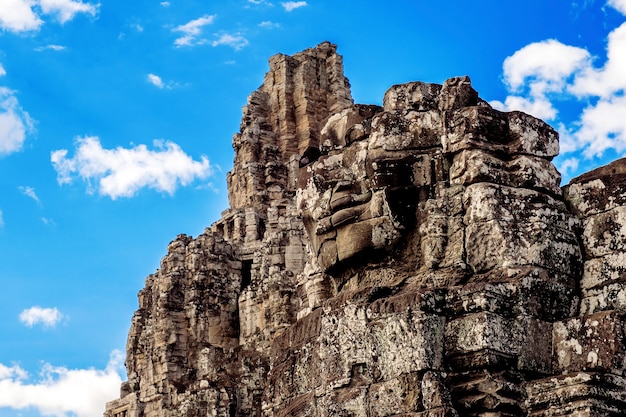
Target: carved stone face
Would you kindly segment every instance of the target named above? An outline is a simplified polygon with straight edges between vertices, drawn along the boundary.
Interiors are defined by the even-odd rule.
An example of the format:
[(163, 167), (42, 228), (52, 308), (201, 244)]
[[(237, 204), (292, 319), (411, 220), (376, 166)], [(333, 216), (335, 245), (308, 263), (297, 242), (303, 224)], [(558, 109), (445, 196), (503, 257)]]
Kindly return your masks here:
[(325, 271), (349, 259), (368, 257), (376, 251), (393, 249), (399, 239), (415, 227), (419, 202), (433, 197), (437, 183), (445, 180), (447, 169), (442, 158), (441, 139), (443, 122), (437, 99), (442, 86), (434, 84), (413, 83), (394, 87), (385, 95), (385, 111), (377, 106), (355, 106), (330, 117), (322, 131), (320, 149), (310, 149), (302, 156), (297, 201), (319, 265)]

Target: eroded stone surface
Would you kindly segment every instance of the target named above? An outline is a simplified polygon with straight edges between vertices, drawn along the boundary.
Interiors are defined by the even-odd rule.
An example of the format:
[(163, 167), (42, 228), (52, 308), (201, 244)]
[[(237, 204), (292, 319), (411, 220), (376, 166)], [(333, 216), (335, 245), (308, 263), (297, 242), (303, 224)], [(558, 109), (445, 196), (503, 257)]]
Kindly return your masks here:
[(467, 76), (451, 78), (442, 85), (416, 82), (391, 86), (380, 105), (354, 105), (335, 45), (324, 43), (293, 56), (273, 56), (262, 86), (248, 97), (239, 132), (234, 136), (235, 162), (228, 178), (230, 208), (198, 238), (178, 236), (170, 245), (158, 271), (147, 278), (129, 333), (127, 352), (128, 381), (122, 385), (120, 398), (107, 404), (105, 417), (236, 416), (349, 416), (383, 417), (623, 415), (626, 404), (624, 317), (626, 306), (626, 163), (622, 160), (580, 177), (561, 190), (560, 175), (550, 161), (558, 152), (558, 135), (548, 124), (521, 112), (499, 112), (480, 99)]

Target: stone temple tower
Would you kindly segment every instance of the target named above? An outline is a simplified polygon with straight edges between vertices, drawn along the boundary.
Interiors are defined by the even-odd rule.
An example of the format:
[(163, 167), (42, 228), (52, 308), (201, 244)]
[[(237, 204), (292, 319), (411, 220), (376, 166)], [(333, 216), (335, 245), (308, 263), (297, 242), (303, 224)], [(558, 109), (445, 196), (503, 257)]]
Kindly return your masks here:
[(432, 417), (457, 416), (626, 416), (626, 352), (624, 315), (626, 311), (626, 162), (620, 161), (581, 176), (561, 189), (560, 175), (551, 161), (558, 153), (558, 135), (547, 123), (521, 112), (498, 112), (478, 96), (468, 77), (451, 77), (443, 85), (413, 82), (391, 86), (379, 106), (354, 104), (336, 45), (325, 42), (300, 54), (272, 56), (263, 85), (249, 96), (238, 134), (234, 135), (235, 162), (228, 176), (229, 208), (197, 238), (180, 235), (170, 243), (158, 271), (148, 276), (129, 330), (127, 354), (128, 381), (122, 384), (120, 398), (107, 403), (105, 417), (295, 416)]

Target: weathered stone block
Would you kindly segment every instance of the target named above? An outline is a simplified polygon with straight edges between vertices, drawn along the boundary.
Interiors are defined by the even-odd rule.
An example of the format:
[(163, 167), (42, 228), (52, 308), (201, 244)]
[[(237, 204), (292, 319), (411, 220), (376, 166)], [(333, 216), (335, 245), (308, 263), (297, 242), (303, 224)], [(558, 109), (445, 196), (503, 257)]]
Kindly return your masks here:
[(517, 188), (526, 188), (546, 192), (552, 195), (561, 195), (561, 190), (559, 186), (561, 176), (552, 163), (543, 158), (527, 155), (517, 155), (508, 160), (504, 160), (483, 150), (466, 150), (455, 155), (450, 170), (450, 182), (454, 185), (463, 185), (467, 186), (482, 182), (489, 182)]
[(520, 112), (503, 113), (487, 106), (475, 106), (458, 109), (448, 120), (445, 135), (441, 137), (444, 153), (453, 154), (463, 150), (478, 149), (498, 154), (513, 155), (525, 154), (550, 159), (558, 154), (558, 134), (545, 122)]
[(596, 258), (590, 259), (585, 261), (583, 275), (580, 284), (582, 289), (590, 289), (616, 282), (622, 282), (626, 281), (626, 252), (620, 251), (613, 251), (612, 253)]
[[(552, 328), (551, 324), (525, 316), (515, 318), (487, 312), (469, 314), (453, 320), (447, 323), (445, 334), (446, 355), (452, 357), (465, 355), (483, 351), (491, 351), (511, 357), (517, 369), (547, 372), (551, 370), (550, 356), (552, 340)], [(477, 365), (485, 365), (471, 360)]]
[(583, 220), (583, 229), (582, 236), (583, 246), (586, 253), (590, 258), (610, 255), (616, 252), (626, 252), (626, 206), (620, 206), (605, 212), (590, 216)]
[(381, 379), (388, 380), (412, 372), (428, 370), (442, 370), (442, 365), (444, 346), (445, 319), (440, 316), (415, 312), (392, 316), (370, 323), (371, 334), (375, 345), (375, 351), (378, 357), (378, 366)]
[(576, 222), (567, 212), (563, 203), (547, 195), (526, 189), (518, 189), (490, 184), (476, 184), (467, 188), (464, 195), (466, 235), (467, 262), (477, 274), (497, 267), (536, 266), (568, 274), (580, 267), (580, 251), (577, 239), (572, 229)]
[(419, 82), (410, 83), (395, 85), (388, 89), (383, 98), (383, 107), (385, 111), (401, 110), (408, 109), (414, 109), (420, 111), (437, 110), (439, 103), (439, 94), (443, 86), (439, 85)]
[(421, 382), (418, 374), (414, 373), (404, 375), (382, 382), (373, 384), (369, 387), (368, 394), (368, 415), (372, 417), (384, 417), (391, 416), (402, 413), (408, 413), (422, 410), (422, 404), (421, 400), (422, 396)]
[(624, 321), (621, 315), (614, 311), (609, 311), (592, 314), (588, 316), (573, 318), (554, 323), (553, 338), (555, 368), (563, 372), (592, 371), (608, 371), (621, 374), (626, 368), (626, 346), (624, 342)]
[(580, 305), (580, 315), (587, 315), (608, 310), (615, 310), (621, 313), (626, 313), (626, 282), (616, 282), (606, 285), (590, 289), (582, 289)]
[(622, 416), (626, 406), (626, 381), (621, 377), (609, 374), (579, 372), (551, 377), (528, 382), (526, 386), (528, 395), (528, 416), (539, 417), (573, 416), (580, 417), (613, 417)]

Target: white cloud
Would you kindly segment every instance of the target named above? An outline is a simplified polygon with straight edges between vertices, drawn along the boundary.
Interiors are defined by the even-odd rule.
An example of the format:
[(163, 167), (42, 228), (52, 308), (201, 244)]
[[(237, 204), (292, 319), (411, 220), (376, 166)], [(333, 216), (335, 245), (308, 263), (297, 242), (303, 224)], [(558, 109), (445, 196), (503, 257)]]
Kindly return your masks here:
[(567, 78), (571, 76), (575, 71), (588, 65), (590, 58), (589, 52), (581, 48), (569, 46), (552, 39), (529, 44), (505, 59), (503, 66), (505, 81), (513, 92), (528, 84), (533, 93), (537, 93), (561, 90)]
[(14, 365), (10, 367), (4, 365), (0, 362), (0, 381), (7, 379), (17, 379), (19, 380), (26, 379), (28, 376), (27, 372), (22, 369), (19, 365)]
[(164, 2), (160, 2), (160, 5), (164, 7), (168, 7), (170, 6), (170, 2), (166, 1), (162, 1)]
[(307, 6), (307, 2), (305, 1), (289, 1), (287, 2), (281, 2), (281, 4), (286, 11), (289, 12), (302, 7)]
[(248, 40), (244, 37), (239, 34), (232, 35), (230, 34), (223, 34), (216, 40), (211, 42), (211, 45), (214, 47), (221, 45), (225, 45), (233, 47), (234, 49), (238, 50), (248, 45)]
[(260, 23), (259, 22), (259, 26), (265, 28), (271, 28), (269, 29), (275, 28), (279, 28), (280, 26), (280, 24), (269, 21), (264, 21)]
[(0, 156), (9, 154), (20, 150), (22, 147), (28, 133), (34, 132), (34, 124), (28, 113), (23, 110), (20, 105), (12, 90), (0, 86)]
[(171, 31), (178, 32), (183, 32), (183, 36), (175, 40), (175, 45), (179, 47), (184, 46), (189, 46), (204, 42), (201, 39), (199, 42), (198, 38), (202, 33), (202, 28), (213, 23), (216, 15), (206, 15), (182, 25), (176, 27)]
[(504, 102), (493, 102), (493, 106), (502, 110), (520, 110), (543, 119), (552, 120), (556, 118), (557, 112), (548, 96), (564, 93), (567, 82), (572, 79), (574, 74), (590, 65), (590, 55), (585, 49), (565, 45), (555, 40), (547, 40), (530, 44), (517, 51), (511, 56), (505, 59), (503, 66), (505, 83), (512, 94), (506, 98)]
[(36, 193), (34, 188), (29, 186), (19, 186), (18, 188), (21, 193), (31, 198), (38, 203), (40, 203), (40, 200)]
[(38, 30), (44, 22), (41, 17), (44, 15), (54, 15), (61, 24), (71, 20), (77, 13), (86, 13), (95, 16), (100, 6), (73, 0), (2, 0), (3, 4), (0, 8), (0, 27), (5, 30), (16, 32), (33, 31)]
[(162, 78), (157, 75), (150, 73), (147, 77), (148, 82), (153, 85), (160, 89), (162, 89), (166, 86), (163, 83)]
[(559, 164), (557, 168), (558, 168), (559, 172), (563, 174), (564, 177), (569, 177), (570, 173), (576, 172), (579, 166), (579, 160), (580, 159), (572, 157), (574, 158), (570, 158), (566, 159)]
[(248, 0), (249, 3), (256, 5), (264, 5), (268, 6), (273, 7), (273, 5), (271, 2), (264, 0)]
[(166, 82), (165, 83), (161, 77), (155, 74), (151, 73), (147, 75), (147, 82), (160, 89), (171, 89), (179, 87), (181, 85), (173, 81)]
[(42, 217), (41, 219), (42, 223), (49, 226), (53, 226), (53, 227), (57, 225), (57, 224), (54, 220), (50, 218)]
[(34, 306), (21, 312), (19, 316), (19, 320), (28, 327), (32, 327), (37, 324), (41, 324), (47, 327), (53, 327), (65, 316), (56, 308), (43, 308), (38, 306)]
[(607, 52), (607, 59), (603, 68), (596, 69), (591, 65), (584, 67), (576, 74), (576, 78), (574, 82), (570, 87), (570, 91), (574, 94), (580, 97), (587, 96), (597, 96), (603, 98), (609, 98), (617, 92), (626, 89), (626, 54), (626, 22), (619, 27), (611, 32), (608, 37)]
[(56, 16), (60, 23), (64, 23), (72, 19), (77, 13), (85, 13), (94, 16), (96, 15), (100, 4), (96, 5), (85, 3), (81, 1), (67, 0), (38, 0), (39, 4), (43, 13), (56, 15)]
[(0, 228), (4, 227), (5, 223), (4, 222), (2, 210), (0, 210)]
[(1, 63), (0, 66), (0, 77), (6, 75), (6, 72), (3, 66), (2, 65)]
[(88, 192), (92, 192), (91, 181), (97, 182), (97, 193), (115, 199), (119, 197), (132, 197), (136, 192), (145, 187), (173, 194), (179, 185), (186, 186), (195, 180), (209, 177), (213, 171), (207, 158), (203, 156), (200, 161), (195, 161), (173, 142), (153, 141), (157, 150), (150, 150), (143, 144), (130, 149), (126, 148), (104, 149), (97, 137), (84, 137), (77, 140), (75, 157), (67, 158), (68, 151), (63, 149), (52, 152), (51, 161), (58, 174), (57, 179), (60, 185), (72, 182), (74, 177), (80, 177), (89, 184)]
[(626, 97), (622, 96), (617, 96), (607, 99), (601, 99), (597, 104), (589, 106), (585, 108), (580, 118), (580, 127), (575, 133), (578, 142), (585, 147), (584, 152), (585, 156), (590, 157), (597, 155), (602, 155), (605, 150), (610, 149), (614, 149), (622, 153), (626, 148)]
[(16, 32), (38, 30), (43, 23), (39, 16), (32, 10), (38, 3), (34, 0), (3, 0), (3, 4), (0, 8), (0, 27), (5, 30)]
[(47, 50), (57, 51), (61, 51), (66, 49), (66, 47), (61, 45), (52, 44), (48, 44), (50, 45), (47, 45), (35, 48), (35, 51), (39, 52)]
[(624, 15), (626, 15), (626, 0), (608, 0), (608, 5), (614, 8), (618, 11)]
[(65, 367), (56, 367), (48, 364), (43, 365), (39, 379), (31, 382), (27, 381), (28, 375), (19, 366), (8, 367), (0, 364), (0, 407), (7, 407), (15, 410), (36, 409), (40, 414), (58, 417), (94, 417), (102, 415), (106, 402), (118, 396), (121, 382), (120, 371), (123, 365), (124, 357), (120, 351), (116, 350), (111, 353), (110, 359), (104, 371), (92, 368), (84, 369), (69, 369)]
[[(502, 110), (521, 110), (556, 123), (560, 134), (562, 154), (581, 151), (586, 158), (601, 157), (605, 151), (610, 149), (620, 152), (626, 152), (626, 76), (626, 22), (609, 33), (607, 40), (606, 58), (603, 66), (595, 66), (595, 60), (586, 49), (566, 45), (554, 40), (548, 40), (527, 45), (505, 60), (503, 67), (505, 83), (511, 95), (502, 102), (494, 101), (491, 105)], [(573, 104), (582, 109), (574, 121), (565, 124), (559, 117), (557, 109), (561, 103)], [(626, 0), (609, 1), (609, 4), (621, 11), (623, 6), (626, 11)], [(571, 171), (575, 168), (571, 162), (565, 167)]]
[(517, 96), (508, 96), (503, 103), (496, 100), (489, 102), (495, 108), (502, 111), (519, 110), (545, 120), (551, 120), (555, 118), (557, 112), (550, 101), (543, 96), (539, 97), (533, 97), (529, 98)]

